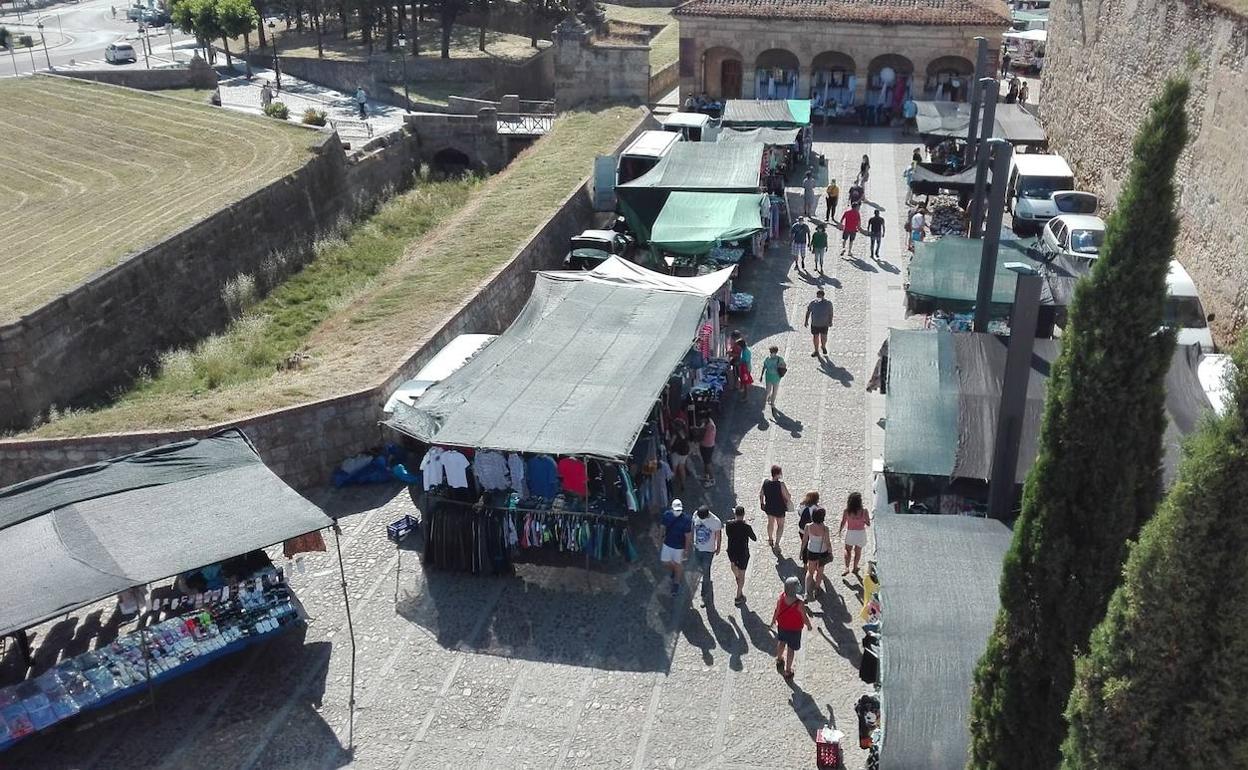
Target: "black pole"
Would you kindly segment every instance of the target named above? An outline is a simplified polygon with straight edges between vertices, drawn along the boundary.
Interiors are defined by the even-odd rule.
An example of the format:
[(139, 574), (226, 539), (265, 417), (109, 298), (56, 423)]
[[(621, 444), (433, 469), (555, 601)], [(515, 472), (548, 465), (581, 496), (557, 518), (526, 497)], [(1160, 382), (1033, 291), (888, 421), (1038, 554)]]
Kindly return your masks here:
[(276, 25), (271, 22), (269, 26), (270, 32), (270, 41), (273, 51), (273, 60), (275, 75), (276, 91), (281, 92), (281, 80), (280, 63), (276, 35)]
[(411, 112), (411, 106), (406, 62), (407, 56), (407, 48), (405, 40), (401, 40), (401, 57), (404, 86), (405, 106), (405, 110), (409, 115)]
[(991, 198), (988, 203), (988, 229), (982, 240), (980, 271), (975, 310), (973, 330), (981, 333), (986, 332), (989, 321), (1000, 242), (1000, 237), (1005, 199), (1006, 179), (1012, 154), (1012, 146), (1005, 139), (993, 139), (986, 145), (985, 155), (990, 155), (993, 162), (993, 173), (994, 183), (991, 190)]
[(354, 711), (356, 702), (355, 691), (356, 647), (350, 607), (348, 590), (342, 556), (340, 538), (341, 530), (336, 520), (332, 527), (335, 537), (335, 544), (339, 562), (341, 582), (348, 633), (351, 645), (350, 684), (348, 734), (348, 751), (353, 750), (353, 733)]
[(977, 46), (977, 54), (969, 102), (970, 112), (964, 158), (964, 165), (968, 165), (975, 160), (979, 126), (982, 79), (986, 76), (984, 70), (986, 66), (987, 54), (987, 39), (978, 35), (975, 39)]
[(50, 56), (46, 44), (46, 38), (43, 32), (43, 24), (39, 23), (37, 27), (41, 38), (41, 42), (45, 53), (45, 59), (47, 63), (49, 71), (53, 70), (50, 60)]
[(989, 490), (989, 516), (999, 520), (1008, 519), (1012, 512), (1022, 427), (1025, 415), (1042, 282), (1042, 277), (1028, 266), (1011, 264), (1011, 268), (1019, 271), (1010, 323), (1011, 331), (1001, 389)]
[(995, 108), (999, 88), (996, 80), (991, 78), (982, 78), (980, 85), (980, 94), (983, 107), (980, 117), (982, 126), (979, 135), (976, 156), (977, 163), (975, 184), (970, 207), (970, 237), (976, 238), (981, 236), (984, 213), (985, 190), (987, 186), (987, 174), (991, 159), (986, 143), (991, 140), (995, 131)]

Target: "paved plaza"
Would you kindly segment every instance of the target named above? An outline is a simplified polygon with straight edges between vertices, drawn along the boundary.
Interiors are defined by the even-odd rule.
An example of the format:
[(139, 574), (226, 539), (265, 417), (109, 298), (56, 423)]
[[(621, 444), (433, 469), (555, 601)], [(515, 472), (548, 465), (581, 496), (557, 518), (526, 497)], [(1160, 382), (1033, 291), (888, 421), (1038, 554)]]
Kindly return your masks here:
[[(757, 508), (758, 489), (772, 463), (780, 464), (795, 498), (808, 489), (821, 490), (832, 518), (853, 490), (870, 499), (870, 462), (882, 452), (883, 397), (865, 390), (888, 326), (902, 324), (904, 186), (900, 175), (914, 145), (892, 129), (816, 129), (817, 149), (828, 157), (828, 172), (847, 190), (864, 152), (872, 157), (867, 199), (884, 208), (889, 230), (881, 265), (869, 261), (867, 239), (860, 236), (853, 261), (838, 259), (839, 231), (832, 231), (826, 277), (793, 271), (785, 249), (746, 267), (738, 288), (756, 295), (755, 310), (740, 323), (759, 363), (774, 343), (790, 365), (774, 413), (764, 409), (761, 385), (745, 403), (728, 403), (719, 424), (715, 487), (686, 489), (686, 507), (705, 500), (723, 517), (740, 501), (757, 531), (743, 608), (734, 607), (732, 577), (723, 554), (712, 565), (716, 589), (708, 602), (688, 587), (673, 600), (657, 564), (658, 527), (643, 538), (641, 561), (613, 569), (520, 566), (515, 577), (485, 578), (422, 571), (416, 550), (397, 551), (385, 538), (385, 525), (415, 508), (407, 489), (395, 486), (355, 488), (312, 495), (343, 527), (341, 542), (357, 646), (355, 730), (348, 726), (351, 655), (333, 538), (328, 554), (311, 554), (291, 581), (313, 620), (306, 630), (246, 651), (157, 690), (154, 708), (137, 708), (100, 724), (31, 741), (0, 758), (0, 766), (55, 768), (400, 768), (813, 768), (813, 731), (829, 722), (844, 730), (848, 769), (862, 770), (867, 753), (858, 748), (854, 702), (870, 689), (859, 680), (861, 587), (841, 580), (839, 558), (827, 567), (832, 589), (816, 602), (815, 632), (806, 632), (791, 683), (776, 674), (768, 622), (784, 576), (800, 573), (795, 515), (788, 522), (779, 560), (767, 549), (764, 518)], [(111, 606), (98, 613), (41, 627), (44, 649), (84, 650), (112, 613)], [(829, 291), (836, 313), (825, 359), (813, 359), (801, 316), (819, 285)]]

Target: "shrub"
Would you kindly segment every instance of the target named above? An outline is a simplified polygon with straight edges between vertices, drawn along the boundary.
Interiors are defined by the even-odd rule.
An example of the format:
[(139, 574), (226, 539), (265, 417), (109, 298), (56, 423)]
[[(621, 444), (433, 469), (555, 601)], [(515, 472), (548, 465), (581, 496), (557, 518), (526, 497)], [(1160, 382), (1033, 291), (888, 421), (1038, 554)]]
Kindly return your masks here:
[(311, 108), (307, 108), (303, 114), (302, 119), (302, 123), (317, 126), (325, 126), (327, 122), (327, 112)]
[(24, 47), (29, 48), (34, 46), (33, 36), (29, 35), (21, 35), (17, 37), (18, 47)]
[(281, 120), (285, 120), (289, 119), (289, 108), (282, 102), (278, 101), (274, 101), (264, 108), (264, 114), (275, 119)]

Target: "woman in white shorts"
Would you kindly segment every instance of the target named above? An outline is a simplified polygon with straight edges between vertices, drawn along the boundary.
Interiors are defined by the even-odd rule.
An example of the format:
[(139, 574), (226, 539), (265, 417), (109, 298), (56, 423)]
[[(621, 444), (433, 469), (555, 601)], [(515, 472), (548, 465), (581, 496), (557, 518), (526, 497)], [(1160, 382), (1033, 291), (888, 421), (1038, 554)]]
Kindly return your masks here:
[(838, 531), (838, 536), (843, 534), (845, 548), (843, 576), (849, 575), (851, 570), (855, 575), (859, 575), (859, 565), (862, 549), (866, 544), (866, 528), (871, 525), (869, 512), (863, 507), (861, 493), (855, 492), (848, 496), (847, 504)]

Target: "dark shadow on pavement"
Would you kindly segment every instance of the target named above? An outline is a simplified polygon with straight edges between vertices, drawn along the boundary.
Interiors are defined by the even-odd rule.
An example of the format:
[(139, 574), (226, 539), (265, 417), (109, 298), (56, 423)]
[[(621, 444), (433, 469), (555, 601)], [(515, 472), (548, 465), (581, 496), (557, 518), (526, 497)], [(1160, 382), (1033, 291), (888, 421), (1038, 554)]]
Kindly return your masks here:
[(893, 274), (900, 274), (900, 268), (884, 259), (880, 259), (876, 263), (883, 271)]
[(742, 621), (751, 645), (755, 648), (769, 655), (775, 655), (776, 639), (770, 628), (770, 623), (772, 607), (768, 606), (765, 610), (766, 614), (765, 618), (747, 606), (742, 606), (741, 611)]
[(874, 265), (856, 256), (848, 256), (842, 257), (842, 260), (848, 262), (854, 267), (865, 272), (879, 272)]
[(841, 595), (834, 590), (821, 591), (816, 603), (822, 609), (821, 618), (822, 624), (819, 628), (820, 635), (827, 640), (839, 655), (857, 668), (861, 654), (853, 626), (854, 618)]
[(854, 377), (850, 371), (835, 364), (829, 359), (820, 359), (820, 369), (827, 375), (838, 382), (845, 387), (850, 387)]
[(795, 714), (799, 718), (813, 740), (819, 729), (835, 721), (830, 704), (826, 716), (813, 697), (803, 690), (797, 682), (797, 678), (801, 676), (801, 671), (795, 671), (796, 675), (793, 679), (785, 680), (792, 692), (789, 699), (789, 703)]
[(773, 405), (771, 410), (773, 419), (778, 427), (789, 432), (793, 438), (802, 438), (803, 423), (800, 421), (787, 416), (779, 407)]

